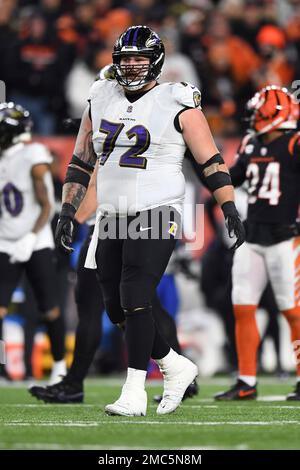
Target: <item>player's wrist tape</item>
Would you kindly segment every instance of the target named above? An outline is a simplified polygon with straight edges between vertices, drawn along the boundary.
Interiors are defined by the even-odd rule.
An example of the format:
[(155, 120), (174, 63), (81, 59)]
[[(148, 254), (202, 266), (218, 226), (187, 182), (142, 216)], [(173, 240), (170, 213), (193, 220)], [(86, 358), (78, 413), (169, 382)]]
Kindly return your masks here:
[(223, 212), (225, 220), (228, 216), (239, 216), (239, 215), (234, 202), (232, 201), (228, 201), (224, 203), (223, 203), (221, 207), (221, 208)]
[(213, 192), (220, 188), (225, 186), (232, 185), (231, 177), (227, 172), (219, 170), (219, 166), (225, 163), (223, 159), (219, 153), (212, 157), (206, 162), (202, 165), (200, 165), (202, 174), (205, 179), (206, 185), (211, 192)]
[(62, 208), (60, 214), (60, 218), (65, 217), (67, 217), (73, 220), (76, 212), (77, 211), (75, 207), (71, 204), (69, 203), (63, 203)]

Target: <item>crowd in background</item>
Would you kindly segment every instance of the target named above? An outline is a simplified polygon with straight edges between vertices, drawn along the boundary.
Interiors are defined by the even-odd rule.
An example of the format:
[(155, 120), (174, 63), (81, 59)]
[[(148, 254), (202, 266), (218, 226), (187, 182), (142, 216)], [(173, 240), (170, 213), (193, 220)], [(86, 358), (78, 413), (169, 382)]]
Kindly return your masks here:
[(147, 24), (160, 34), (166, 45), (167, 56), (161, 81), (189, 81), (199, 86), (203, 95), (203, 106), (214, 133), (227, 136), (239, 133), (244, 104), (256, 90), (267, 84), (290, 86), (299, 75), (300, 53), (300, 0), (131, 0), (0, 0), (0, 78), (6, 82), (8, 98), (21, 103), (31, 111), (35, 124), (35, 133), (46, 135), (62, 133), (61, 120), (68, 116), (79, 117), (86, 103), (87, 91), (99, 69), (111, 61), (111, 53), (116, 37), (131, 24)]

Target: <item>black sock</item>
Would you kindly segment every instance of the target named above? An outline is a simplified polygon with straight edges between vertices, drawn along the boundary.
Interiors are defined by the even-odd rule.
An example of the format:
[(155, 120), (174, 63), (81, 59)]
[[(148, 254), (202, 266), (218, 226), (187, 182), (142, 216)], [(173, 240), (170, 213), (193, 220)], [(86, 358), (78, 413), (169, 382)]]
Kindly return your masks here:
[(25, 323), (23, 328), (24, 336), (24, 357), (25, 373), (27, 377), (29, 377), (33, 376), (32, 367), (32, 355), (34, 343), (34, 338), (36, 330), (36, 321), (33, 321), (33, 319), (29, 317), (30, 318), (25, 318)]
[(152, 307), (150, 306), (139, 310), (131, 311), (125, 311), (126, 321), (125, 338), (127, 346), (128, 356), (128, 367), (141, 370), (147, 370), (148, 365), (151, 355), (155, 333), (155, 327), (152, 315)]
[(65, 326), (63, 317), (60, 315), (53, 321), (47, 321), (45, 322), (50, 341), (52, 355), (55, 362), (60, 361), (64, 359), (65, 351)]
[(67, 379), (73, 382), (82, 383), (87, 375), (90, 366), (101, 341), (102, 331), (102, 312), (103, 310), (99, 304), (94, 302), (94, 305), (79, 304), (77, 305), (78, 309), (79, 321), (76, 332), (74, 356), (71, 367), (67, 375)]
[(158, 330), (160, 334), (173, 350), (179, 354), (182, 353), (180, 345), (178, 340), (176, 324), (174, 320), (168, 312), (162, 307), (160, 301), (156, 295), (152, 301), (152, 312), (155, 323)]
[[(3, 320), (4, 319), (0, 318), (0, 340), (3, 340)], [(5, 376), (5, 365), (0, 363), (0, 377), (3, 376)]]
[(158, 359), (162, 359), (164, 357), (168, 354), (170, 350), (170, 346), (169, 345), (161, 335), (159, 331), (158, 330), (156, 322), (155, 324), (155, 334), (152, 351), (151, 356), (154, 360)]

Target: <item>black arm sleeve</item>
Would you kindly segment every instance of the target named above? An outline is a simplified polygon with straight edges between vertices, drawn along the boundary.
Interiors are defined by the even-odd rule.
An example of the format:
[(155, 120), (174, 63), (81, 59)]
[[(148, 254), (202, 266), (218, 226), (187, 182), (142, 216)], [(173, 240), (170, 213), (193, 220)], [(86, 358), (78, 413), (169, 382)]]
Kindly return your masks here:
[(237, 187), (242, 185), (246, 179), (246, 175), (247, 163), (245, 156), (243, 154), (238, 157), (238, 159), (233, 167), (232, 166), (229, 170), (233, 186)]
[(232, 184), (230, 175), (226, 172), (220, 171), (215, 172), (215, 173), (205, 177), (204, 170), (206, 166), (216, 162), (220, 163), (224, 163), (224, 162), (220, 154), (217, 154), (210, 158), (206, 163), (202, 165), (198, 164), (189, 150), (187, 148), (185, 156), (190, 162), (196, 174), (201, 182), (212, 194), (215, 190), (227, 185), (231, 185)]

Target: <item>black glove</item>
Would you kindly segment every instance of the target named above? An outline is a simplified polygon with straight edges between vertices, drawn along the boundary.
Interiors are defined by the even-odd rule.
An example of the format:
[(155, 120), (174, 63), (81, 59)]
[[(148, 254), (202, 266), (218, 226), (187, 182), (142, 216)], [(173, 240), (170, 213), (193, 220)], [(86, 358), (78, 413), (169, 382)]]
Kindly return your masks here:
[(233, 201), (229, 201), (222, 204), (222, 208), (228, 233), (230, 238), (236, 238), (236, 240), (230, 249), (235, 250), (244, 243), (245, 239), (245, 229), (238, 212)]
[(68, 254), (75, 250), (71, 247), (74, 237), (74, 217), (76, 210), (72, 204), (64, 203), (62, 209), (57, 225), (55, 233), (55, 244), (57, 248)]

